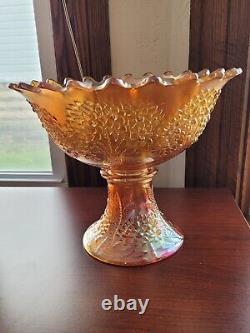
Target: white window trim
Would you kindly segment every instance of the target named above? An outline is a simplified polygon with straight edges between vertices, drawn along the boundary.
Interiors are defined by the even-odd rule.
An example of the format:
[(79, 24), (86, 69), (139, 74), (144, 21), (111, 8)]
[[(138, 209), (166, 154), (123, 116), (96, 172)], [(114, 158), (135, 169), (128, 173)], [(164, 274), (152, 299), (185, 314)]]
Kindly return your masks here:
[[(67, 179), (65, 157), (64, 153), (49, 139), (51, 159), (53, 173), (49, 172), (18, 172), (0, 173), (0, 186), (58, 186), (67, 184)], [(48, 78), (57, 80), (57, 76), (55, 55), (53, 37), (52, 23), (50, 7), (50, 0), (33, 0), (37, 34), (39, 54), (43, 81)]]

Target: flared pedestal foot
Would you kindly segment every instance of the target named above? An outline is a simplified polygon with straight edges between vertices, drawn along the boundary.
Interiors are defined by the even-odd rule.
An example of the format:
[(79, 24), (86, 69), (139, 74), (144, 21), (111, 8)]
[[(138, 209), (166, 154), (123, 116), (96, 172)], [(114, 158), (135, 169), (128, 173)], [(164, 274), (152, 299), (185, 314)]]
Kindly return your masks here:
[(84, 247), (89, 254), (100, 261), (111, 264), (125, 266), (135, 266), (144, 265), (156, 262), (166, 258), (175, 253), (181, 246), (183, 242), (183, 235), (168, 221), (164, 218), (155, 201), (152, 188), (152, 178), (155, 173), (155, 169), (145, 169), (138, 172), (124, 174), (111, 172), (102, 172), (102, 174), (108, 181), (108, 199), (107, 206), (103, 215), (98, 221), (92, 224), (84, 234), (83, 243)]
[(103, 262), (115, 265), (126, 266), (137, 266), (150, 264), (164, 259), (172, 255), (180, 248), (183, 243), (183, 237), (180, 232), (179, 232), (167, 223), (162, 218), (152, 225), (152, 220), (148, 222), (147, 226), (135, 225), (130, 226), (130, 236), (125, 231), (129, 228), (128, 224), (123, 230), (123, 234), (120, 229), (115, 236), (113, 233), (107, 234), (102, 232), (104, 225), (102, 220), (98, 221), (91, 225), (85, 233), (83, 239), (83, 244), (86, 251), (93, 257)]

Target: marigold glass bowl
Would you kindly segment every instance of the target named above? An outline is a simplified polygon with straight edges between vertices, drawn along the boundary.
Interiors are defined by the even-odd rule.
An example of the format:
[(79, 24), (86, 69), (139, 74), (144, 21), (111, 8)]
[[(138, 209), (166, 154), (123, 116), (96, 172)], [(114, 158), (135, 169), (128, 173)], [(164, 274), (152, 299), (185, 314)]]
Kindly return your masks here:
[(100, 83), (88, 77), (81, 82), (68, 79), (63, 86), (54, 81), (38, 82), (34, 81), (29, 85), (24, 83), (10, 84), (10, 88), (21, 92), (29, 102), (52, 139), (65, 153), (85, 163), (100, 167), (102, 176), (108, 180), (108, 199), (105, 211), (101, 218), (90, 226), (84, 235), (83, 244), (88, 253), (101, 261), (117, 265), (126, 265), (131, 266), (149, 264), (163, 259), (175, 253), (183, 243), (183, 234), (167, 220), (159, 210), (153, 195), (152, 178), (156, 171), (156, 166), (180, 153), (195, 142), (206, 126), (223, 86), (231, 79), (242, 72), (234, 68), (229, 70), (219, 69), (211, 73), (206, 69), (197, 74), (187, 71), (177, 76), (169, 72), (159, 76), (148, 73), (138, 80), (130, 74), (118, 79), (107, 75)]

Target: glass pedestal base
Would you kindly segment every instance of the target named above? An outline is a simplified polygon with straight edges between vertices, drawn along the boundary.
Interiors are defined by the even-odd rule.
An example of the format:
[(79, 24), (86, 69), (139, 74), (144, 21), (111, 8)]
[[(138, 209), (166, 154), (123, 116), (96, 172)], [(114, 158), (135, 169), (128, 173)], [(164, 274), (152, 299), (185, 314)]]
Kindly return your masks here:
[(102, 171), (102, 175), (108, 180), (108, 199), (107, 206), (103, 215), (99, 220), (91, 225), (85, 233), (83, 240), (84, 247), (89, 254), (100, 261), (111, 264), (125, 266), (135, 266), (144, 265), (156, 262), (166, 258), (175, 253), (181, 246), (183, 242), (183, 235), (169, 222), (164, 218), (155, 201), (152, 188), (152, 178), (155, 173), (155, 169), (146, 169), (139, 172), (129, 173), (116, 173), (109, 171)]

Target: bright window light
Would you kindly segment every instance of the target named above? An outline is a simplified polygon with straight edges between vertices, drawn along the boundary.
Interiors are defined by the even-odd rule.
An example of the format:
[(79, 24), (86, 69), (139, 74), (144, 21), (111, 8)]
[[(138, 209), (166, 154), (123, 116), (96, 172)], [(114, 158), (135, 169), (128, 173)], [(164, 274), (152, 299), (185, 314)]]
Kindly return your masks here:
[(31, 108), (21, 95), (8, 89), (8, 82), (29, 82), (34, 79), (41, 81), (41, 71), (39, 58), (38, 47), (33, 4), (32, 0), (1, 0), (0, 3), (0, 173), (43, 173), (52, 174), (52, 166), (48, 136), (38, 120), (36, 114), (32, 112)]

